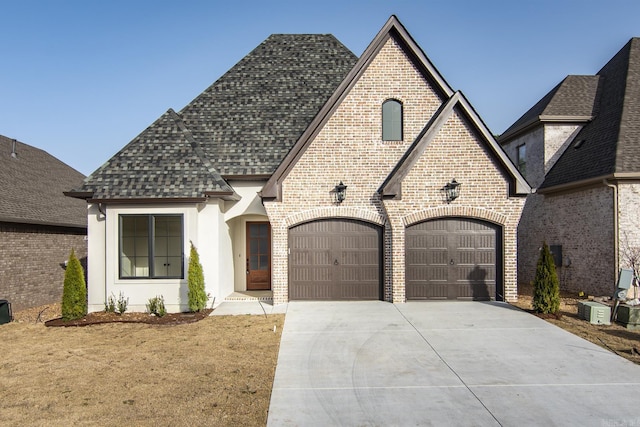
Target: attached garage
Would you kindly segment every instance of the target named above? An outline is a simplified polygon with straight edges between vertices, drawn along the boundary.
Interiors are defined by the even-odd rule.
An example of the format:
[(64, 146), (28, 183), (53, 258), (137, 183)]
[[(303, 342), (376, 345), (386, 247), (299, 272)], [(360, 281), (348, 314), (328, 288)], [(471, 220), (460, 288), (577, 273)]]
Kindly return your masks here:
[(447, 299), (480, 300), (503, 299), (501, 270), (502, 236), (500, 227), (488, 222), (467, 218), (441, 218), (420, 223), (407, 227), (405, 237), (406, 296), (408, 300)]
[(337, 218), (308, 222), (289, 229), (289, 300), (382, 300), (382, 265), (381, 260), (382, 228), (374, 224), (351, 219)]

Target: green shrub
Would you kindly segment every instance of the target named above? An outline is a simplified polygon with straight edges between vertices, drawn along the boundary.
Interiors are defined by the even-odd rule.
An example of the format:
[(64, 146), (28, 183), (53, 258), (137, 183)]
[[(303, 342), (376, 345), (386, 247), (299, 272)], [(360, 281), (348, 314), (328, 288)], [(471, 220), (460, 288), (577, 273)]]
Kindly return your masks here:
[(165, 309), (164, 299), (162, 295), (149, 299), (149, 303), (146, 305), (148, 312), (155, 315), (159, 317), (163, 317), (166, 313), (166, 307)]
[(205, 284), (203, 270), (202, 266), (199, 261), (199, 256), (197, 250), (191, 241), (190, 257), (188, 269), (188, 292), (189, 310), (193, 312), (198, 312), (205, 308), (207, 300), (208, 299), (205, 290)]
[(536, 273), (533, 285), (533, 309), (539, 313), (550, 314), (555, 314), (558, 312), (560, 303), (559, 286), (559, 282), (555, 266), (553, 257), (547, 244), (543, 241), (543, 246), (539, 258), (537, 266)]
[(73, 248), (66, 266), (64, 281), (62, 303), (62, 318), (65, 320), (71, 320), (83, 317), (87, 312), (87, 292), (83, 269), (79, 261), (75, 255)]
[(115, 297), (112, 293), (108, 298), (107, 302), (105, 302), (105, 312), (111, 313), (115, 313), (116, 311), (116, 304)]
[(121, 314), (125, 313), (127, 310), (129, 299), (130, 298), (125, 298), (123, 293), (121, 291), (119, 294), (118, 300), (116, 304), (117, 310), (118, 313)]

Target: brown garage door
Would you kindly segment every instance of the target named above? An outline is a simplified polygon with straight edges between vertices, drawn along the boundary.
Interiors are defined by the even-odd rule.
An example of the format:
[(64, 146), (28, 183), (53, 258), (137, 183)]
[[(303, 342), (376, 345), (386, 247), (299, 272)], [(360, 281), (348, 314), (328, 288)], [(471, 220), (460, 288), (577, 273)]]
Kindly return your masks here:
[(479, 300), (501, 299), (502, 293), (500, 288), (501, 278), (497, 277), (501, 240), (498, 226), (482, 221), (466, 218), (445, 218), (420, 223), (406, 228), (406, 299), (456, 299)]
[(347, 219), (330, 219), (305, 223), (290, 229), (289, 234), (290, 261), (289, 280), (289, 300), (372, 300), (381, 299), (381, 272), (380, 253), (382, 232), (380, 227), (364, 222)]

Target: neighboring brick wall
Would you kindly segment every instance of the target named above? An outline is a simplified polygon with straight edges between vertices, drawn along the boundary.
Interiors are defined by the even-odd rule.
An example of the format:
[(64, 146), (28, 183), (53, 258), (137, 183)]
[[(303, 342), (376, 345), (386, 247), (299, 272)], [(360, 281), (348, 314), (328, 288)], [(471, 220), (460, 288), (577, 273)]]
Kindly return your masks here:
[(603, 185), (577, 191), (546, 195), (532, 194), (527, 199), (518, 230), (518, 283), (533, 283), (540, 248), (543, 241), (550, 245), (562, 245), (563, 266), (558, 269), (561, 289), (584, 292), (597, 295), (611, 295), (615, 282), (613, 208), (613, 190)]
[[(515, 299), (515, 225), (523, 199), (507, 200), (507, 188), (506, 181), (487, 157), (486, 153), (478, 147), (466, 126), (458, 119), (447, 131), (450, 145), (425, 156), (432, 163), (419, 166), (415, 176), (409, 180), (413, 183), (422, 180), (423, 186), (403, 193), (403, 202), (412, 203), (415, 196), (418, 206), (389, 217), (376, 191), (442, 103), (428, 82), (408, 59), (395, 41), (390, 38), (282, 183), (282, 202), (264, 201), (272, 227), (272, 286), (275, 304), (288, 301), (288, 229), (298, 223), (322, 218), (345, 217), (360, 219), (384, 226), (385, 273), (384, 282), (384, 299), (388, 301), (404, 302), (403, 278), (404, 262), (398, 265), (398, 260), (404, 256), (404, 225), (402, 217), (415, 211), (443, 205), (440, 195), (439, 189), (453, 177), (461, 177), (465, 185), (460, 204), (494, 210), (507, 218), (505, 251), (513, 261), (507, 261), (510, 298)], [(404, 129), (402, 141), (381, 141), (381, 105), (388, 98), (399, 99), (403, 104)], [(341, 181), (348, 186), (347, 199), (339, 206), (333, 206), (331, 190)], [(467, 157), (468, 148), (474, 153)]]
[[(612, 292), (616, 275), (614, 247), (613, 190), (601, 183), (596, 186), (579, 190), (545, 195), (532, 193), (527, 199), (518, 228), (518, 284), (529, 284), (533, 282), (540, 249), (544, 240), (550, 245), (562, 245), (563, 265), (557, 269), (562, 289), (585, 292), (598, 295), (608, 295)], [(527, 167), (526, 178), (533, 187), (539, 187), (543, 182), (546, 174), (571, 143), (582, 127), (578, 125), (546, 123), (504, 145), (504, 149), (512, 160), (516, 160), (516, 146), (526, 143)], [(640, 234), (636, 231), (640, 223), (636, 218), (634, 207), (640, 198), (632, 195), (633, 191), (630, 187), (625, 194), (630, 194), (626, 203), (621, 189), (620, 203), (621, 219), (621, 247), (624, 230), (632, 234), (640, 246)], [(625, 210), (630, 214), (625, 217)]]
[(567, 147), (573, 140), (582, 127), (578, 125), (556, 124), (543, 124), (503, 145), (503, 148), (511, 160), (517, 164), (517, 149), (520, 145), (524, 144), (526, 148), (526, 170), (525, 177), (530, 185), (535, 188), (539, 187), (543, 182), (546, 175)]
[(0, 223), (0, 299), (8, 299), (14, 311), (61, 301), (65, 270), (60, 264), (68, 259), (71, 249), (75, 250), (76, 256), (86, 265), (87, 248), (86, 235), (86, 229), (81, 229), (8, 223)]
[[(636, 182), (620, 182), (618, 186), (619, 220), (619, 235), (620, 243), (619, 247), (620, 265), (621, 268), (630, 268), (630, 258), (640, 256), (640, 216), (637, 209), (640, 205), (640, 183)], [(631, 296), (636, 297), (632, 291)]]
[(517, 167), (517, 155), (518, 147), (524, 144), (526, 151), (525, 159), (526, 163), (526, 170), (524, 175), (528, 183), (533, 187), (538, 187), (544, 181), (544, 170), (543, 166), (544, 152), (543, 142), (544, 130), (541, 126), (511, 141), (503, 146), (504, 151)]

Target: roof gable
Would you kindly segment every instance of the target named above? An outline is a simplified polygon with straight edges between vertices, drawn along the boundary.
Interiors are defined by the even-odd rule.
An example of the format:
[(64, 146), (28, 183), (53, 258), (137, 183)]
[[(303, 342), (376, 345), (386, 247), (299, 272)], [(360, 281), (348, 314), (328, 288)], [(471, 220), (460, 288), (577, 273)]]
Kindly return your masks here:
[[(0, 189), (0, 221), (22, 223), (78, 227), (86, 228), (87, 221), (86, 210), (86, 205), (83, 201), (66, 198), (62, 192), (72, 187), (81, 185), (84, 175), (42, 150), (12, 139), (0, 135), (0, 181), (3, 185)], [(15, 143), (15, 156), (11, 155)]]
[(379, 194), (386, 198), (402, 199), (402, 182), (418, 161), (429, 145), (452, 115), (457, 111), (467, 118), (485, 143), (489, 151), (512, 179), (511, 186), (512, 193), (522, 195), (530, 193), (531, 189), (527, 182), (507, 156), (488, 129), (468, 102), (462, 93), (458, 91), (446, 102), (442, 104), (441, 108), (437, 111), (400, 160), (378, 190)]
[(600, 84), (596, 117), (582, 129), (549, 172), (540, 188), (544, 189), (565, 185), (576, 182), (583, 182), (621, 175), (639, 175), (640, 171), (640, 39), (633, 37), (598, 73)]
[(582, 123), (590, 121), (595, 114), (595, 109), (597, 105), (597, 93), (600, 76), (569, 75), (507, 129), (499, 138), (501, 143), (505, 143), (532, 127), (542, 122), (561, 122)]
[(452, 89), (395, 16), (391, 16), (370, 44), (345, 78), (328, 100), (304, 132), (265, 185), (261, 194), (263, 198), (272, 198), (277, 199), (281, 198), (280, 189), (281, 184), (314, 139), (375, 58), (389, 38), (393, 37), (420, 71), (432, 84), (439, 96), (444, 100), (450, 97), (453, 93)]

